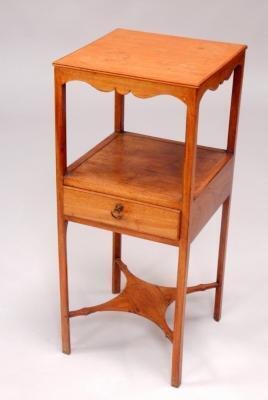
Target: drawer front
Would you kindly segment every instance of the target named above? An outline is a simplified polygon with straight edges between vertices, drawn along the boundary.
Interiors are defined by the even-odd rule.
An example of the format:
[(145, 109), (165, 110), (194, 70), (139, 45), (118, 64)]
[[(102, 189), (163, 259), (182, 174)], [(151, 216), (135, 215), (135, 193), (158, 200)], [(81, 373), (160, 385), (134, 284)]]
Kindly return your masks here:
[(85, 191), (68, 187), (64, 187), (64, 214), (70, 217), (79, 218), (108, 226), (112, 229), (113, 227), (150, 235), (162, 238), (165, 238), (177, 241), (178, 237), (180, 214), (179, 210), (172, 210), (156, 206), (139, 203), (120, 199), (110, 196), (93, 192)]

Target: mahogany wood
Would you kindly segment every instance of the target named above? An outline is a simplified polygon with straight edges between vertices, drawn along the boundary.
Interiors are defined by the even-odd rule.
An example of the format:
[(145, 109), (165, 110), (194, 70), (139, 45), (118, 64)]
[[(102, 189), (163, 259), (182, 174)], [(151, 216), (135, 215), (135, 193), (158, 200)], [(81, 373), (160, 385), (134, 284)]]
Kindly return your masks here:
[[(181, 384), (184, 321), (186, 294), (216, 288), (214, 317), (218, 321), (221, 315), (228, 226), (239, 111), (246, 45), (223, 43), (118, 29), (83, 48), (55, 62), (56, 165), (59, 261), (61, 305), (62, 351), (70, 354), (70, 337), (69, 318), (103, 310), (121, 310), (141, 315), (155, 322), (173, 342), (171, 383), (174, 387)], [(68, 220), (110, 230), (113, 234), (112, 277), (112, 291), (120, 295), (103, 304), (69, 312), (66, 237)], [(66, 143), (66, 84), (74, 79), (88, 83), (100, 91), (115, 91), (115, 111), (114, 132), (67, 168)], [(175, 96), (186, 104), (187, 108), (185, 143), (128, 132), (124, 130), (124, 95), (130, 92), (141, 99), (163, 94)], [(180, 247), (176, 289), (147, 283), (131, 274), (121, 259), (121, 234), (126, 234), (173, 245)], [(227, 145), (226, 150), (197, 146), (197, 135), (199, 104), (206, 90), (215, 90), (233, 74), (233, 85)], [(223, 207), (216, 282), (187, 287), (187, 280), (190, 244), (222, 203)], [(167, 324), (165, 318), (166, 308), (175, 300), (174, 325), (173, 331)], [(125, 289), (120, 293), (120, 274), (122, 270), (128, 280)]]

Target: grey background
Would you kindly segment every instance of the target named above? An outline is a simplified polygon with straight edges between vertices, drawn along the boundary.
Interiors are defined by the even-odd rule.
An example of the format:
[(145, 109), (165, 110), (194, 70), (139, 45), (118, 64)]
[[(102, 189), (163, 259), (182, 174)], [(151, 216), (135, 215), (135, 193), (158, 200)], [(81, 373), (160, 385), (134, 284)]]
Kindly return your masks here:
[[(267, 296), (267, 154), (267, 36), (267, 1), (260, 1), (129, 1), (9, 1), (0, 2), (0, 136), (1, 187), (0, 222), (1, 269), (0, 290), (0, 390), (2, 399), (126, 399), (164, 398), (197, 399), (238, 399), (267, 398), (268, 345)], [(72, 321), (72, 356), (66, 356), (60, 353), (54, 154), (53, 72), (51, 62), (117, 27), (242, 43), (248, 44), (231, 217), (222, 322), (216, 324), (212, 318), (213, 291), (191, 295), (187, 300), (184, 355), (183, 385), (178, 391), (170, 387), (171, 346), (154, 324), (135, 316), (116, 313), (105, 313)], [(69, 227), (70, 306), (74, 308), (99, 302), (110, 297), (111, 275), (111, 233), (73, 224)], [(113, 94), (100, 93), (85, 84), (75, 82), (68, 87), (68, 116), (69, 162), (113, 131)], [(126, 103), (126, 129), (172, 138), (183, 138), (185, 120), (183, 104), (175, 99), (164, 96), (143, 100), (128, 95)], [(124, 236), (123, 257), (133, 271), (145, 279), (167, 285), (175, 282), (178, 252), (175, 248)], [(220, 146), (225, 144), (231, 83), (230, 79), (216, 92), (208, 92), (201, 105), (199, 143)], [(215, 280), (220, 216), (218, 212), (193, 244), (190, 263), (189, 284)], [(172, 309), (167, 315), (172, 324)]]

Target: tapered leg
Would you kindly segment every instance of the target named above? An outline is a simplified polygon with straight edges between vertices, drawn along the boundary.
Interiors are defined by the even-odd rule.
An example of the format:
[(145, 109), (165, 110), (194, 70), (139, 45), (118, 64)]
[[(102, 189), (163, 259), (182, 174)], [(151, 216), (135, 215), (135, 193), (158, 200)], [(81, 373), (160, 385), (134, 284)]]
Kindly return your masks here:
[(186, 133), (183, 176), (182, 199), (182, 211), (179, 248), (180, 247), (178, 268), (177, 283), (174, 318), (173, 348), (172, 361), (172, 373), (171, 384), (176, 387), (180, 385), (181, 381), (182, 369), (183, 339), (185, 306), (187, 286), (188, 264), (189, 259), (190, 243), (191, 210), (193, 195), (195, 169), (196, 151), (199, 102), (195, 96), (192, 101), (187, 107)]
[(67, 256), (66, 240), (67, 232), (67, 222), (62, 220), (61, 215), (58, 218), (58, 236), (59, 258), (59, 263), (60, 285), (60, 294), (61, 316), (61, 323), (62, 345), (62, 351), (67, 354), (70, 354), (71, 350), (70, 343), (70, 337), (69, 314), (69, 309), (68, 286)]
[[(228, 229), (231, 193), (230, 195), (223, 204), (222, 213), (221, 228), (219, 248), (218, 266), (217, 273), (217, 279), (218, 287), (216, 288), (214, 312), (214, 320), (219, 321), (221, 317), (223, 288), (224, 278), (225, 264)], [(234, 71), (231, 104), (230, 108), (229, 127), (228, 134), (227, 151), (235, 154), (239, 116), (239, 112), (243, 78), (244, 64), (244, 60), (243, 58), (241, 65), (237, 66)]]
[(228, 232), (229, 213), (230, 209), (230, 197), (228, 197), (223, 204), (222, 213), (221, 228), (219, 248), (218, 264), (217, 275), (217, 283), (218, 285), (216, 289), (215, 299), (214, 314), (214, 320), (219, 321), (221, 317), (223, 288), (224, 281), (225, 263)]
[(112, 266), (112, 293), (119, 293), (120, 291), (121, 277), (121, 272), (119, 266), (115, 261), (117, 258), (121, 258), (121, 234), (117, 233), (113, 233), (113, 245)]

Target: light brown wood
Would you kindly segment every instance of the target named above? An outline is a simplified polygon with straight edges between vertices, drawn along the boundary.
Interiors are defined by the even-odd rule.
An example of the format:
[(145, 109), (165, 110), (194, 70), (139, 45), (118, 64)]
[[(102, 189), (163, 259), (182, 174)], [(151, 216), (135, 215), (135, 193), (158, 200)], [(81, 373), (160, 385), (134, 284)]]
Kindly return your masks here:
[[(178, 387), (181, 382), (186, 293), (216, 289), (214, 313), (214, 318), (219, 321), (221, 313), (229, 215), (240, 101), (246, 45), (239, 45), (117, 29), (99, 40), (55, 62), (56, 160), (60, 283), (61, 305), (62, 344), (64, 353), (70, 353), (69, 317), (90, 314), (97, 311), (111, 310), (132, 312), (150, 319), (160, 327), (173, 343), (171, 384)], [(103, 304), (69, 312), (66, 237), (68, 220), (113, 231), (112, 280), (112, 292), (120, 293), (120, 276), (121, 270), (127, 277), (126, 287), (117, 297)], [(66, 85), (73, 80), (86, 82), (98, 90), (115, 92), (115, 111), (114, 132), (91, 150), (67, 167), (66, 147)], [(124, 131), (124, 95), (129, 93), (144, 98), (165, 94), (174, 96), (186, 103), (187, 109), (185, 143)], [(131, 274), (121, 259), (121, 234), (130, 235), (180, 247), (176, 288), (168, 288), (147, 283)], [(207, 90), (215, 90), (233, 74), (233, 84), (227, 150), (197, 146), (197, 134), (199, 103)], [(223, 203), (223, 209), (216, 282), (187, 286), (188, 267), (191, 241), (195, 238), (211, 217)], [(166, 307), (175, 300), (174, 331), (167, 325), (165, 318)]]
[[(83, 162), (78, 162), (77, 168), (72, 168), (64, 178), (65, 185), (92, 191), (115, 195), (120, 193), (121, 197), (138, 201), (177, 209), (181, 208), (182, 192), (182, 179), (184, 152), (184, 143), (168, 140), (162, 140), (144, 135), (139, 135), (126, 132), (108, 141), (87, 157), (83, 158)], [(228, 161), (231, 155), (222, 150), (199, 146), (197, 152), (196, 173), (194, 197), (198, 196), (206, 186)]]
[(175, 240), (158, 236), (131, 230), (117, 226), (112, 226), (107, 224), (103, 222), (99, 222), (72, 216), (65, 216), (66, 220), (73, 222), (90, 226), (118, 233), (135, 237), (151, 241), (154, 241), (159, 243), (171, 245), (177, 247), (179, 246), (179, 240), (176, 238)]
[(117, 29), (112, 32), (84, 47), (56, 61), (55, 65), (106, 73), (113, 75), (118, 75), (137, 78), (149, 81), (157, 81), (186, 86), (198, 87), (205, 81), (212, 76), (216, 74), (218, 70), (227, 65), (236, 56), (244, 51), (246, 47), (245, 45), (227, 43), (181, 37), (136, 31), (124, 29)]
[(77, 51), (54, 62), (55, 67), (60, 73), (63, 84), (73, 80), (85, 81), (100, 91), (111, 91), (116, 90), (119, 94), (124, 95), (130, 92), (137, 97), (145, 98), (163, 94), (175, 96), (187, 104), (191, 103), (195, 95), (195, 88), (199, 88), (198, 95), (200, 100), (207, 89), (215, 90), (224, 80), (229, 79), (233, 70), (238, 66), (243, 64), (243, 59), (246, 46), (242, 45), (187, 38), (133, 31), (122, 29), (117, 29), (96, 42), (90, 44)]
[(77, 80), (87, 83), (96, 89), (105, 92), (115, 91), (119, 94), (124, 95), (131, 93), (135, 96), (141, 98), (148, 98), (159, 95), (171, 95), (181, 100), (185, 103), (190, 102), (195, 89), (191, 87), (181, 86), (175, 86), (160, 82), (158, 83), (121, 76), (107, 74), (99, 72), (89, 71), (56, 66), (55, 69), (60, 75), (62, 84)]
[[(68, 217), (75, 217), (95, 222), (103, 223), (110, 226), (112, 230), (117, 228), (115, 227), (125, 228), (129, 231), (145, 233), (155, 236), (176, 240), (178, 233), (180, 218), (180, 212), (177, 210), (173, 210), (157, 206), (147, 205), (132, 201), (125, 200), (104, 194), (77, 189), (65, 186), (64, 189), (64, 214)], [(123, 205), (123, 210), (119, 213), (115, 210), (117, 205)]]
[(168, 338), (172, 341), (172, 331), (166, 322), (165, 316), (167, 308), (174, 299), (174, 288), (165, 287), (151, 284), (138, 278), (130, 272), (125, 264), (118, 258), (116, 261), (120, 269), (124, 274), (126, 278), (126, 285), (123, 291), (116, 297), (106, 302), (96, 306), (86, 307), (69, 313), (70, 317), (85, 315), (100, 311), (122, 311), (137, 314), (152, 321), (160, 327)]

